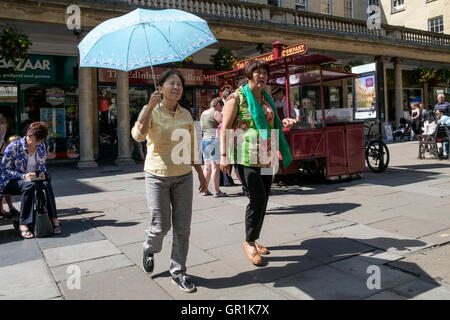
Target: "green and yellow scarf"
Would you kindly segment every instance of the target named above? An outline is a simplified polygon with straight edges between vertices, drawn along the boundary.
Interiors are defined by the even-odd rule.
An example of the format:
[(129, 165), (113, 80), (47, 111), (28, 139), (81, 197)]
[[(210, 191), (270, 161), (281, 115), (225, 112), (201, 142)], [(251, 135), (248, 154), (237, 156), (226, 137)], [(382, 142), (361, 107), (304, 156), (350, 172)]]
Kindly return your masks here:
[[(259, 103), (254, 96), (247, 83), (242, 89), (243, 93), (248, 105), (250, 114), (254, 121), (259, 133), (264, 140), (270, 138), (270, 128), (264, 113)], [(287, 168), (291, 164), (292, 160), (289, 146), (285, 138), (282, 128), (282, 126), (277, 114), (275, 105), (270, 95), (264, 90), (261, 91), (265, 99), (268, 101), (272, 108), (274, 113), (274, 125), (275, 129), (279, 130), (279, 150), (281, 154), (284, 167)]]

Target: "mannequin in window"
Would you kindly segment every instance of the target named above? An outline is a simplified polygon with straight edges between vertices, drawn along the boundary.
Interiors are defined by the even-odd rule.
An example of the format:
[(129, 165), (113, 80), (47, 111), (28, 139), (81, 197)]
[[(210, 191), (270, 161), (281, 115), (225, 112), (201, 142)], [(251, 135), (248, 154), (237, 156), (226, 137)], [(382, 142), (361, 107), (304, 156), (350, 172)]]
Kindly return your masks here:
[(107, 94), (106, 90), (102, 90), (102, 95), (99, 96), (99, 108), (101, 116), (101, 123), (104, 129), (106, 127), (108, 123), (108, 111), (111, 104), (112, 103), (110, 98), (107, 95)]

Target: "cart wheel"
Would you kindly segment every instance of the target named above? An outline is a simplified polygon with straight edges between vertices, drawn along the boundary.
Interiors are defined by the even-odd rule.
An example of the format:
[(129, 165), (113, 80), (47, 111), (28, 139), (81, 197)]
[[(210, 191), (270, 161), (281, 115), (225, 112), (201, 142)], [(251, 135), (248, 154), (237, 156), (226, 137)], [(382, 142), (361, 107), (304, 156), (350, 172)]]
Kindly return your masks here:
[(366, 162), (371, 171), (376, 173), (380, 173), (384, 171), (387, 167), (390, 159), (389, 152), (387, 145), (383, 141), (379, 140), (374, 140), (369, 143), (366, 149), (365, 155), (366, 157)]
[(20, 227), (19, 221), (13, 221), (13, 225), (16, 230), (19, 230), (19, 225)]

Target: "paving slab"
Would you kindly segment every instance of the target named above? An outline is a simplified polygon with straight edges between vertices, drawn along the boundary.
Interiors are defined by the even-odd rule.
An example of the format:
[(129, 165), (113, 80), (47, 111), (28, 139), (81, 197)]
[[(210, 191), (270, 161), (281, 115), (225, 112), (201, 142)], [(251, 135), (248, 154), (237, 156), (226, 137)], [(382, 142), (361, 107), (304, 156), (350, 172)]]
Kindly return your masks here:
[(109, 220), (117, 222), (135, 221), (143, 218), (140, 213), (148, 213), (148, 208), (143, 209), (134, 211), (126, 206), (118, 205), (114, 208), (104, 209), (102, 213), (96, 216), (91, 216), (92, 223), (96, 226), (102, 226), (104, 220)]
[(322, 225), (315, 226), (313, 227), (314, 229), (319, 231), (324, 232), (331, 230), (337, 229), (348, 226), (355, 225), (356, 223), (351, 221), (347, 221), (343, 220), (345, 221), (340, 221)]
[(313, 268), (321, 264), (321, 262), (308, 255), (307, 251), (297, 245), (281, 245), (267, 246), (271, 252), (270, 255), (262, 256), (263, 260), (263, 264), (260, 268), (250, 263), (243, 249), (242, 243), (235, 245), (231, 245), (208, 250), (209, 253), (220, 258), (220, 261), (239, 272), (244, 272), (249, 276), (261, 283), (267, 283), (279, 278), (285, 277), (297, 273)]
[(367, 298), (364, 300), (407, 300), (407, 298), (401, 296), (395, 293), (388, 290), (386, 290), (374, 295)]
[(445, 245), (443, 246), (424, 251), (417, 254), (406, 257), (402, 260), (389, 263), (392, 266), (418, 275), (424, 278), (442, 282), (450, 285), (450, 245)]
[[(330, 264), (329, 266), (362, 279), (363, 281), (367, 281), (375, 272), (371, 269), (375, 265), (363, 259), (358, 256), (347, 259)], [(407, 273), (392, 269), (384, 265), (378, 265), (380, 278), (380, 289), (385, 290), (399, 285), (406, 282), (414, 280), (415, 278)]]
[[(280, 295), (270, 289), (259, 284), (245, 273), (242, 273), (228, 266), (220, 261), (218, 261), (196, 266), (189, 269), (188, 274), (197, 287), (197, 292), (189, 294), (182, 292), (177, 286), (173, 284), (168, 273), (156, 275), (152, 278), (175, 299), (192, 300), (207, 300), (226, 299), (229, 295), (233, 296), (239, 294), (244, 290), (255, 293), (256, 291), (260, 295), (269, 296), (273, 299), (279, 299)], [(245, 299), (254, 299), (248, 297)]]
[(306, 251), (307, 256), (324, 263), (329, 263), (365, 253), (366, 252), (373, 251), (375, 248), (362, 243), (357, 242), (350, 239), (332, 236), (323, 234), (321, 237), (315, 237), (311, 238), (284, 244), (278, 248), (290, 250), (293, 249)]
[(205, 215), (213, 219), (218, 219), (224, 221), (228, 224), (231, 225), (236, 223), (240, 223), (245, 221), (245, 210), (242, 206), (228, 205), (227, 206), (217, 207), (215, 208), (198, 210), (194, 212), (194, 215), (198, 213)]
[(42, 238), (36, 239), (42, 251), (43, 250), (52, 248), (63, 247), (83, 243), (91, 242), (105, 239), (105, 237), (99, 232), (94, 227), (90, 222), (85, 220), (73, 219), (74, 220), (63, 221), (60, 223), (63, 231), (62, 235), (55, 235), (51, 237), (47, 238)]
[(117, 246), (133, 243), (140, 241), (144, 241), (146, 238), (146, 231), (150, 225), (149, 219), (141, 218), (141, 219), (133, 221), (118, 222), (117, 220), (99, 220), (91, 223), (97, 226), (97, 230), (103, 234), (107, 238)]
[(67, 288), (65, 281), (57, 283), (66, 300), (172, 300), (172, 297), (139, 269), (135, 266), (93, 274), (81, 278), (81, 288), (71, 290)]
[(397, 294), (405, 297), (409, 299), (418, 300), (450, 300), (450, 287), (446, 286), (441, 286), (420, 280), (415, 280), (410, 282), (406, 283), (392, 289), (393, 292)]
[(54, 298), (61, 296), (61, 294), (52, 277), (43, 259), (37, 259), (0, 268), (0, 301), (5, 299), (10, 300), (20, 299), (27, 300), (42, 300)]
[[(194, 191), (193, 202), (193, 211), (205, 209), (211, 209), (225, 206), (230, 205), (224, 200), (221, 199), (229, 199), (227, 198), (214, 198), (211, 196), (202, 196), (195, 193), (195, 191)], [(196, 190), (195, 188), (193, 189)]]
[(10, 241), (12, 242), (8, 242), (1, 244), (0, 255), (0, 267), (36, 260), (43, 258), (42, 253), (35, 239), (19, 239), (17, 235)]
[(42, 251), (47, 262), (50, 267), (54, 267), (78, 262), (97, 258), (115, 255), (121, 253), (109, 240), (102, 240), (98, 241), (85, 243), (63, 247), (47, 249)]
[(285, 219), (279, 219), (279, 216), (270, 215), (265, 218), (263, 226), (261, 230), (260, 237), (260, 241), (263, 243), (279, 244), (291, 242), (293, 241), (322, 235), (322, 232), (306, 226), (302, 226), (301, 224), (290, 223)]
[(291, 299), (308, 300), (343, 300), (363, 299), (380, 292), (376, 289), (372, 290), (368, 289), (365, 281), (328, 266), (322, 266), (288, 277), (280, 279), (271, 284), (272, 288), (284, 295), (288, 295)]
[(242, 241), (245, 237), (245, 233), (241, 230), (234, 226), (230, 226), (225, 222), (221, 220), (214, 220), (210, 221), (207, 221), (200, 224), (191, 224), (190, 242), (194, 244), (201, 249), (206, 250), (234, 243), (238, 243)]
[[(248, 198), (244, 197), (239, 197), (239, 199), (232, 199), (225, 201), (228, 203), (232, 205), (244, 208), (246, 208), (249, 202)], [(269, 211), (276, 210), (287, 206), (284, 204), (280, 203), (275, 200), (270, 200), (273, 198), (270, 198), (267, 204), (267, 211)]]
[(365, 224), (367, 225), (373, 223), (390, 219), (399, 216), (400, 214), (397, 209), (389, 210), (381, 210), (368, 206), (364, 205), (357, 209), (347, 212), (345, 212), (339, 215), (339, 218), (360, 224)]
[(433, 245), (433, 244), (405, 237), (367, 226), (358, 224), (356, 225), (338, 229), (329, 231), (329, 233), (351, 239), (358, 242), (364, 243), (368, 245), (404, 256), (413, 252), (424, 249)]
[(432, 234), (419, 238), (421, 241), (433, 243), (437, 245), (441, 245), (446, 244), (450, 242), (450, 229), (446, 229), (436, 233)]
[(403, 256), (395, 254), (396, 253), (389, 252), (382, 250), (379, 249), (359, 255), (358, 257), (368, 262), (373, 265), (379, 265), (386, 264), (393, 261), (399, 260), (404, 258)]
[(382, 230), (412, 238), (418, 238), (448, 229), (450, 225), (446, 225), (438, 224), (428, 220), (412, 218), (410, 217), (400, 216), (394, 218), (370, 224), (370, 228), (371, 227)]
[[(81, 276), (84, 276), (107, 271), (128, 267), (135, 264), (123, 254), (120, 254), (112, 256), (84, 261), (78, 262), (74, 264), (79, 267), (81, 272)], [(72, 273), (68, 271), (68, 265), (51, 268), (51, 271), (54, 277), (57, 282), (65, 280), (70, 277)], [(69, 266), (74, 266), (72, 264)]]
[(281, 209), (267, 212), (266, 215), (269, 216), (277, 217), (282, 220), (298, 225), (310, 227), (330, 223), (342, 221), (341, 214), (355, 210), (360, 210), (360, 205), (355, 203), (320, 203), (322, 204), (313, 203), (306, 205), (297, 205), (287, 206)]
[(447, 176), (444, 178), (440, 178), (432, 180), (427, 180), (415, 183), (412, 183), (394, 187), (394, 189), (399, 190), (411, 192), (423, 195), (431, 196), (435, 197), (439, 196), (446, 197), (450, 196), (450, 188), (445, 188), (439, 187), (443, 184), (447, 184), (449, 180)]
[[(163, 273), (169, 270), (171, 258), (172, 240), (170, 236), (166, 236), (164, 240), (161, 252), (154, 255), (155, 259), (155, 265), (153, 274)], [(191, 243), (190, 244), (186, 264), (187, 268), (197, 265), (219, 260), (218, 258), (208, 253)], [(142, 262), (143, 254), (143, 243), (141, 242), (118, 247), (126, 256), (136, 264), (139, 268), (143, 270)]]

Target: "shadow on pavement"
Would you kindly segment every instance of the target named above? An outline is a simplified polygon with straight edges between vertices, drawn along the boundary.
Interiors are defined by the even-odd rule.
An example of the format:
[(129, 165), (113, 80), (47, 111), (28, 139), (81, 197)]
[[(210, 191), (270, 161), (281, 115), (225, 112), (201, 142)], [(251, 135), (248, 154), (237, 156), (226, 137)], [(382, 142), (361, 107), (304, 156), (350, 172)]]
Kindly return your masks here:
[[(256, 283), (269, 284), (276, 288), (285, 288), (285, 291), (293, 294), (292, 298), (335, 299), (364, 299), (383, 291), (402, 286), (402, 289), (394, 289), (393, 292), (400, 290), (398, 294), (407, 298), (412, 298), (441, 285), (437, 282), (416, 264), (404, 262), (405, 270), (415, 270), (414, 274), (402, 272), (396, 268), (391, 268), (387, 265), (390, 261), (370, 255), (358, 258), (357, 264), (349, 259), (364, 253), (370, 253), (376, 249), (364, 243), (389, 243), (390, 248), (403, 251), (409, 248), (421, 247), (426, 244), (418, 240), (382, 238), (364, 239), (330, 238), (318, 238), (300, 241), (298, 245), (284, 245), (270, 247), (271, 255), (263, 256), (264, 264), (254, 270), (243, 272), (231, 277), (211, 278), (192, 276), (193, 281), (200, 288), (218, 289), (245, 286)], [(381, 289), (368, 289), (369, 278), (372, 274), (368, 270), (369, 266), (383, 266), (380, 270)], [(277, 251), (285, 250), (306, 251), (304, 255), (277, 256)], [(344, 271), (329, 265), (338, 262), (342, 263), (349, 262)], [(409, 287), (408, 284), (417, 279), (424, 280), (425, 284), (421, 285), (413, 284)], [(285, 261), (289, 263), (282, 266), (270, 266), (273, 262)], [(241, 259), (246, 259), (244, 252)]]
[(295, 214), (306, 214), (315, 213), (320, 212), (318, 213), (323, 213), (327, 216), (331, 216), (343, 213), (347, 211), (352, 210), (356, 208), (361, 207), (361, 204), (353, 203), (329, 203), (325, 204), (303, 205), (290, 206), (286, 206), (281, 208), (277, 208), (272, 210), (267, 210), (266, 215)]

